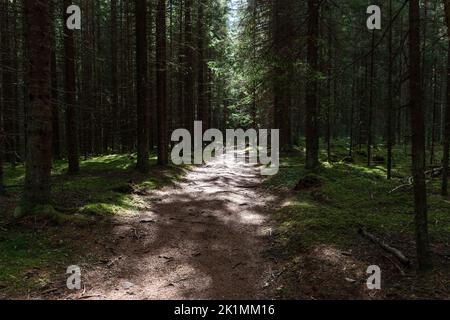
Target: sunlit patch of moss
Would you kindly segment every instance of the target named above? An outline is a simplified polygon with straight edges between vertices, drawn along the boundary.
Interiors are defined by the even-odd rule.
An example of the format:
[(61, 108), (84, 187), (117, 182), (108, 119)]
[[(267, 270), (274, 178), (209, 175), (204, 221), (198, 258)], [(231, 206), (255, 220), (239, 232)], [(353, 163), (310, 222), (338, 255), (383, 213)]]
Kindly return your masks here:
[(156, 181), (152, 180), (148, 180), (143, 182), (138, 185), (139, 188), (147, 190), (151, 190), (156, 189), (158, 185)]
[(114, 215), (120, 212), (122, 208), (118, 206), (108, 203), (93, 203), (85, 205), (81, 209), (80, 207), (80, 212), (84, 214), (103, 216), (104, 215)]
[(110, 216), (118, 214), (131, 214), (136, 213), (137, 209), (136, 203), (133, 199), (132, 195), (127, 195), (121, 194), (114, 192), (105, 192), (107, 193), (100, 194), (79, 209), (79, 213), (97, 216)]

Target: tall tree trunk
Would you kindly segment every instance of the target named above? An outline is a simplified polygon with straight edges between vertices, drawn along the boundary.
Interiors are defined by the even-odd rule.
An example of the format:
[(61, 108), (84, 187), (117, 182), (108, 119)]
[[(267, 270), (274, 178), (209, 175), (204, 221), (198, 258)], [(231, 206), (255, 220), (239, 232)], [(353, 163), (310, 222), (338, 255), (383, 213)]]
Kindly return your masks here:
[[(255, 65), (257, 60), (257, 47), (258, 49), (257, 40), (258, 24), (257, 0), (252, 0), (250, 5), (252, 9), (252, 42), (253, 49), (252, 50), (252, 57), (253, 61), (252, 64)], [(257, 109), (257, 79), (253, 76), (254, 78), (252, 82), (252, 95), (251, 116), (253, 128), (258, 128), (257, 114), (258, 110)]]
[(409, 15), (410, 31), (409, 36), (410, 82), (411, 136), (412, 134), (412, 172), (414, 179), (415, 224), (416, 230), (416, 241), (418, 265), (420, 270), (425, 270), (431, 268), (431, 258), (429, 246), (427, 208), (427, 194), (424, 170), (425, 172), (425, 127), (424, 112), (422, 106), (421, 65), (420, 42), (420, 13), (419, 0), (410, 0), (409, 7)]
[(13, 90), (12, 97), (13, 95), (12, 108), (13, 106), (12, 115), (12, 127), (13, 131), (12, 144), (13, 153), (11, 159), (14, 166), (17, 160), (20, 159), (19, 144), (20, 131), (19, 130), (19, 110), (20, 106), (19, 99), (19, 57), (18, 50), (19, 46), (18, 25), (19, 0), (13, 0), (12, 4), (13, 6), (13, 22), (12, 24), (14, 40), (11, 52), (12, 56), (11, 56), (13, 75), (12, 73), (13, 85)]
[(447, 83), (447, 97), (444, 120), (444, 126), (443, 149), (443, 164), (442, 187), (442, 192), (441, 192), (443, 196), (448, 196), (449, 192), (448, 191), (449, 162), (450, 136), (450, 0), (444, 0), (445, 8), (445, 13), (447, 26), (448, 48)]
[[(77, 174), (79, 171), (79, 160), (78, 137), (77, 112), (76, 109), (76, 86), (75, 63), (75, 49), (74, 32), (66, 27), (64, 22), (64, 39), (65, 59), (65, 92), (66, 114), (66, 139), (68, 163), (68, 174)], [(69, 16), (66, 12), (66, 10), (71, 4), (70, 0), (64, 0), (63, 13), (64, 21), (65, 22)]]
[(156, 34), (157, 37), (156, 42), (157, 77), (157, 97), (158, 129), (158, 164), (163, 165), (168, 165), (168, 142), (167, 135), (168, 137), (167, 124), (167, 65), (166, 20), (166, 0), (158, 0), (157, 9), (157, 16), (156, 21), (157, 25)]
[(81, 96), (82, 108), (80, 108), (81, 116), (81, 121), (82, 153), (85, 158), (94, 153), (93, 150), (94, 145), (93, 141), (94, 137), (93, 132), (93, 115), (95, 102), (95, 98), (93, 84), (93, 57), (94, 53), (93, 38), (93, 2), (89, 1), (83, 1), (84, 6), (82, 9), (86, 18), (84, 22), (82, 30), (81, 30), (83, 39), (81, 48), (82, 56), (81, 61), (82, 73), (81, 77), (82, 85)]
[(7, 160), (14, 165), (15, 161), (15, 156), (13, 147), (14, 143), (14, 116), (13, 118), (14, 110), (14, 97), (13, 74), (13, 66), (11, 45), (12, 31), (11, 33), (12, 18), (10, 14), (11, 6), (12, 8), (10, 1), (4, 1), (3, 8), (4, 12), (3, 21), (1, 21), (3, 27), (3, 31), (1, 35), (2, 39), (2, 48), (0, 54), (1, 54), (3, 74), (2, 84), (3, 90), (3, 115), (4, 119), (3, 128), (5, 133), (4, 138), (5, 142), (3, 147), (4, 149), (4, 155)]
[(183, 81), (185, 69), (184, 60), (183, 34), (184, 24), (183, 25), (184, 2), (183, 0), (180, 0), (179, 18), (178, 43), (178, 63), (179, 65), (177, 75), (177, 87), (178, 91), (177, 98), (178, 98), (177, 103), (178, 104), (175, 116), (176, 118), (175, 120), (176, 128), (180, 128), (184, 125), (183, 116), (185, 111), (184, 100), (184, 81)]
[(116, 147), (118, 135), (117, 133), (120, 131), (119, 120), (119, 112), (118, 79), (118, 70), (117, 66), (118, 62), (118, 53), (117, 48), (118, 44), (117, 39), (117, 0), (111, 0), (111, 60), (111, 97), (112, 119), (111, 145), (113, 152), (117, 150)]
[[(392, 176), (393, 137), (392, 127), (393, 109), (393, 96), (392, 92), (393, 80), (392, 81), (393, 73), (393, 52), (392, 48), (393, 44), (393, 31), (391, 25), (389, 29), (388, 42), (388, 54), (389, 58), (388, 67), (388, 88), (387, 117), (387, 179), (391, 180)], [(389, 0), (389, 21), (393, 20), (392, 19), (392, 0)]]
[(184, 68), (184, 106), (185, 110), (184, 112), (185, 116), (184, 123), (185, 128), (190, 130), (191, 134), (193, 133), (193, 128), (195, 117), (194, 94), (194, 49), (192, 25), (193, 0), (186, 0), (185, 5), (185, 41), (184, 48), (185, 52), (184, 55), (185, 59)]
[(372, 154), (373, 134), (372, 130), (373, 124), (372, 125), (373, 119), (373, 111), (374, 89), (374, 72), (375, 38), (375, 31), (372, 29), (371, 42), (370, 68), (370, 80), (369, 99), (368, 126), (367, 131), (368, 129), (367, 142), (367, 166), (371, 167), (372, 159)]
[(205, 22), (204, 7), (205, 5), (202, 0), (198, 0), (197, 31), (197, 86), (198, 108), (198, 112), (197, 116), (198, 120), (203, 121), (203, 129), (206, 130), (210, 128), (209, 121), (209, 111), (207, 106), (206, 83), (205, 78), (206, 74), (205, 51), (205, 46), (204, 46), (206, 34), (205, 31)]
[[(3, 171), (4, 159), (4, 148), (6, 140), (6, 135), (4, 131), (4, 108), (5, 110), (3, 96), (4, 90), (3, 86), (0, 86), (0, 195), (4, 194), (4, 175)], [(4, 16), (6, 14), (6, 10), (4, 8), (5, 2), (1, 1), (0, 4), (0, 32), (1, 36), (0, 37), (0, 47), (3, 48), (4, 46), (4, 41), (3, 36), (6, 32), (6, 28), (5, 23), (6, 20)], [(4, 84), (3, 75), (3, 70), (0, 70), (0, 82)], [(4, 63), (3, 62), (3, 57), (0, 53), (0, 62)]]
[(433, 70), (433, 81), (432, 85), (433, 89), (433, 107), (432, 111), (431, 132), (430, 154), (430, 165), (434, 165), (435, 153), (436, 136), (437, 118), (437, 109), (438, 105), (437, 100), (437, 74), (436, 65), (434, 65)]
[(37, 205), (44, 205), (50, 203), (50, 196), (51, 186), (50, 182), (52, 158), (52, 127), (51, 92), (51, 31), (50, 8), (50, 0), (44, 0), (38, 1), (32, 0), (25, 0), (25, 12), (27, 25), (28, 37), (27, 41), (29, 60), (29, 73), (28, 80), (30, 105), (29, 116), (25, 185), (24, 187), (23, 202), (28, 208), (32, 208)]
[(318, 61), (318, 42), (320, 1), (316, 0), (308, 0), (308, 26), (307, 49), (307, 61), (310, 71), (307, 77), (306, 92), (306, 113), (305, 117), (306, 139), (306, 168), (312, 170), (319, 166), (319, 159), (318, 155), (319, 149), (318, 126), (318, 112), (317, 93), (318, 85), (317, 81)]
[(137, 167), (140, 172), (145, 173), (149, 172), (149, 108), (147, 104), (148, 81), (147, 76), (147, 9), (146, 0), (136, 0), (135, 4), (136, 16), (136, 64), (137, 86), (137, 142), (138, 146), (137, 155)]
[(294, 26), (293, 23), (293, 1), (287, 1), (275, 0), (273, 11), (273, 44), (274, 52), (277, 56), (273, 73), (273, 93), (274, 99), (273, 103), (274, 113), (274, 128), (280, 129), (280, 146), (282, 150), (290, 150), (292, 145), (291, 136), (291, 118), (290, 116), (292, 99), (293, 65)]
[(50, 0), (51, 20), (51, 49), (52, 47), (51, 56), (51, 93), (52, 115), (52, 119), (53, 135), (52, 139), (53, 149), (53, 155), (54, 159), (60, 159), (61, 157), (60, 143), (59, 116), (58, 89), (57, 66), (57, 58), (56, 51), (57, 53), (56, 42), (55, 25), (54, 21), (55, 17), (55, 0)]

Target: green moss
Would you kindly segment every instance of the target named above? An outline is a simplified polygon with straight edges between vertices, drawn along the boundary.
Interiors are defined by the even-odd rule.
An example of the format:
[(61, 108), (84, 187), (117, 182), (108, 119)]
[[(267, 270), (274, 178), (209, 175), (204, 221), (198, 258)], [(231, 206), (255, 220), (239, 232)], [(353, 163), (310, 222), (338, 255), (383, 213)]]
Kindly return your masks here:
[[(386, 168), (382, 166), (368, 167), (364, 165), (365, 161), (364, 157), (355, 156), (356, 160), (351, 164), (342, 162), (334, 163), (324, 163), (317, 173), (320, 177), (322, 184), (317, 190), (302, 190), (295, 192), (290, 200), (275, 215), (279, 225), (280, 244), (288, 251), (295, 251), (318, 244), (329, 244), (345, 247), (358, 240), (357, 230), (359, 226), (363, 225), (370, 230), (375, 230), (381, 236), (401, 235), (414, 239), (414, 215), (413, 198), (410, 188), (391, 193), (389, 192), (402, 183), (401, 179), (386, 180)], [(438, 240), (449, 241), (450, 221), (450, 201), (444, 199), (438, 195), (440, 180), (429, 183), (429, 225), (430, 237), (434, 241)], [(280, 173), (265, 182), (266, 187), (270, 189), (293, 190), (298, 181), (308, 174), (301, 164), (304, 163), (302, 155), (282, 157)], [(409, 176), (410, 166), (408, 157), (398, 157), (405, 162), (396, 161), (396, 173), (405, 176)], [(349, 151), (335, 146), (333, 151), (344, 157)], [(395, 155), (402, 154), (403, 150), (396, 150)], [(377, 153), (382, 154), (382, 149), (377, 149)], [(320, 196), (316, 195), (320, 190)]]
[[(45, 215), (55, 217), (58, 222), (79, 220), (79, 217), (73, 218), (74, 214), (90, 216), (109, 216), (117, 214), (134, 214), (140, 211), (140, 205), (135, 201), (136, 197), (133, 193), (141, 194), (161, 187), (180, 179), (184, 173), (184, 168), (170, 166), (163, 170), (156, 166), (156, 158), (153, 154), (151, 158), (152, 170), (147, 174), (140, 174), (135, 170), (136, 156), (132, 155), (109, 155), (87, 159), (80, 162), (80, 174), (75, 176), (67, 176), (67, 161), (55, 161), (52, 170), (52, 193), (53, 205), (61, 212), (55, 212), (53, 207), (46, 207), (28, 208), (23, 203), (15, 208), (14, 217), (19, 218), (29, 215)], [(5, 171), (5, 177), (6, 185), (17, 185), (12, 190), (13, 194), (19, 194), (25, 175), (23, 166), (16, 166), (15, 168), (7, 167)], [(120, 190), (128, 190), (126, 193)], [(60, 216), (66, 213), (68, 215)]]
[[(13, 224), (17, 229), (5, 231), (0, 227), (0, 291), (5, 294), (26, 294), (28, 290), (41, 289), (59, 276), (64, 275), (65, 268), (73, 262), (74, 250), (54, 239), (58, 237), (64, 239), (64, 232), (75, 226), (90, 224), (106, 220), (115, 215), (138, 213), (144, 206), (139, 194), (167, 185), (181, 178), (184, 173), (184, 168), (176, 167), (169, 167), (163, 170), (156, 166), (156, 156), (151, 157), (152, 170), (147, 174), (141, 174), (134, 169), (136, 160), (134, 155), (109, 155), (80, 161), (80, 174), (73, 176), (67, 176), (67, 161), (55, 161), (52, 170), (52, 205), (31, 207), (19, 202), (25, 175), (24, 166), (5, 167), (5, 185), (16, 187), (8, 188), (11, 195), (6, 201), (0, 201), (0, 222), (9, 221), (12, 215), (21, 218), (32, 215), (50, 220), (52, 224), (45, 221), (45, 230), (38, 233), (30, 232), (27, 224), (35, 219), (25, 219)], [(120, 189), (132, 190), (130, 192), (116, 192)]]
[(64, 270), (62, 266), (69, 265), (68, 262), (73, 252), (64, 243), (58, 242), (53, 242), (47, 235), (28, 232), (7, 232), (0, 232), (0, 287), (3, 293), (10, 293), (25, 292), (30, 289), (39, 288), (43, 287), (48, 284), (52, 272)]

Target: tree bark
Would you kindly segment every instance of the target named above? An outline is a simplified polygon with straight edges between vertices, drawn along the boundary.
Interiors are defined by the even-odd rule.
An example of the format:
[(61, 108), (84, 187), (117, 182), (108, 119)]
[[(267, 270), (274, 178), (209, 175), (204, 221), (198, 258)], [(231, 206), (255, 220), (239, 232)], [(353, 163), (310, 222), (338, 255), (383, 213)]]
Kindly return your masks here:
[(192, 23), (193, 0), (186, 0), (185, 5), (185, 33), (184, 54), (185, 58), (184, 65), (184, 104), (185, 112), (184, 125), (186, 129), (190, 130), (191, 134), (193, 134), (193, 129), (195, 117), (194, 94), (194, 48), (192, 28), (193, 21)]
[(444, 120), (444, 126), (443, 149), (443, 163), (442, 186), (442, 190), (441, 192), (443, 196), (449, 196), (448, 187), (449, 166), (450, 132), (450, 0), (444, 0), (445, 10), (445, 14), (448, 32), (448, 54), (447, 77), (447, 97)]
[(158, 0), (157, 11), (156, 48), (157, 70), (157, 91), (158, 135), (158, 165), (168, 165), (168, 142), (167, 135), (168, 137), (167, 124), (167, 60), (166, 17), (166, 0)]
[(65, 25), (66, 20), (70, 16), (66, 13), (66, 9), (72, 4), (69, 0), (64, 0), (63, 12), (64, 22), (64, 39), (65, 61), (65, 92), (66, 114), (66, 139), (68, 163), (68, 174), (75, 174), (79, 173), (78, 125), (77, 122), (76, 97), (76, 86), (75, 63), (75, 47), (74, 34), (73, 30), (69, 30)]
[[(388, 53), (389, 57), (388, 68), (388, 84), (387, 119), (387, 178), (389, 181), (392, 177), (393, 149), (393, 134), (392, 130), (393, 106), (393, 96), (392, 92), (393, 80), (393, 55), (392, 57), (393, 52), (392, 48), (393, 44), (393, 32), (392, 25), (389, 29), (388, 42)], [(389, 21), (393, 20), (392, 19), (392, 0), (389, 0)]]
[(205, 5), (202, 0), (198, 1), (197, 30), (197, 86), (198, 108), (197, 116), (198, 120), (203, 121), (203, 129), (206, 130), (210, 128), (209, 119), (209, 113), (207, 101), (206, 88), (205, 82), (206, 72), (207, 67), (205, 61), (205, 48), (204, 44), (206, 35), (204, 26), (205, 22), (204, 7)]
[(307, 77), (306, 92), (306, 113), (305, 117), (306, 139), (306, 168), (312, 170), (319, 166), (319, 159), (318, 155), (319, 149), (318, 126), (318, 108), (317, 95), (318, 83), (317, 79), (318, 63), (318, 43), (319, 21), (319, 16), (320, 4), (318, 0), (308, 0), (308, 26), (307, 49), (307, 61), (310, 73)]
[(274, 128), (280, 130), (280, 146), (281, 150), (288, 150), (292, 148), (291, 129), (291, 118), (290, 116), (292, 99), (293, 65), (294, 28), (293, 21), (293, 1), (287, 1), (275, 0), (273, 11), (273, 41), (274, 53), (276, 56), (275, 65), (273, 69), (273, 88)]
[(409, 83), (410, 87), (411, 131), (412, 137), (412, 172), (414, 179), (415, 226), (416, 232), (417, 259), (419, 269), (423, 271), (431, 268), (431, 258), (429, 246), (427, 210), (427, 196), (425, 176), (425, 128), (424, 111), (422, 107), (421, 64), (420, 41), (420, 15), (419, 0), (410, 0), (409, 5), (409, 21), (410, 27), (409, 38), (410, 79)]
[(137, 169), (143, 173), (148, 173), (150, 164), (149, 161), (149, 108), (147, 104), (148, 81), (147, 74), (147, 23), (147, 9), (146, 0), (136, 0), (135, 4), (136, 16), (136, 57), (137, 93), (137, 142), (138, 146), (137, 155)]
[[(6, 137), (4, 130), (4, 119), (3, 121), (4, 113), (4, 104), (3, 93), (4, 91), (3, 86), (0, 86), (0, 195), (4, 194), (4, 175), (3, 171), (4, 159), (4, 148)], [(3, 47), (4, 42), (3, 39), (3, 35), (6, 31), (5, 22), (6, 20), (4, 16), (7, 13), (4, 9), (4, 4), (3, 0), (0, 4), (0, 18), (1, 16), (0, 25), (0, 34), (1, 32), (0, 41), (0, 47), (4, 48)], [(3, 75), (3, 71), (0, 71), (0, 81), (4, 84)], [(1, 62), (2, 60), (2, 55), (0, 55)]]
[(58, 88), (57, 67), (57, 55), (55, 27), (54, 19), (55, 17), (55, 0), (50, 0), (51, 23), (51, 46), (52, 50), (51, 55), (51, 94), (52, 114), (52, 118), (53, 136), (52, 140), (53, 156), (54, 159), (61, 159), (60, 141), (59, 118)]
[(31, 208), (37, 205), (44, 205), (50, 203), (50, 196), (51, 186), (50, 182), (52, 158), (52, 113), (50, 100), (51, 94), (51, 39), (50, 0), (44, 0), (38, 1), (32, 0), (25, 0), (25, 12), (27, 25), (28, 37), (27, 43), (29, 59), (28, 78), (29, 95), (28, 97), (30, 102), (27, 151), (25, 184), (23, 198), (23, 202), (26, 206)]
[(111, 0), (111, 60), (111, 97), (112, 119), (111, 144), (112, 151), (118, 150), (116, 148), (118, 133), (120, 131), (119, 120), (118, 118), (120, 113), (119, 114), (118, 80), (118, 70), (117, 66), (118, 62), (117, 41), (117, 0)]

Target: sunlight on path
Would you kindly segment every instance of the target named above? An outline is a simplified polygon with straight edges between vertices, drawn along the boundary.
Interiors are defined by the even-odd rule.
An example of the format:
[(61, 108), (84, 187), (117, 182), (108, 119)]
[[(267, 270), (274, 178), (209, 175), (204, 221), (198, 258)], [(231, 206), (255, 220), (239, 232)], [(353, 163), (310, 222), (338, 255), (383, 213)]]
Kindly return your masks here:
[[(204, 166), (197, 167), (188, 173), (183, 181), (175, 185), (153, 193), (147, 199), (151, 204), (151, 211), (145, 212), (139, 217), (115, 228), (113, 232), (116, 261), (106, 272), (104, 267), (95, 268), (87, 276), (87, 283), (93, 283), (84, 294), (101, 299), (250, 299), (264, 297), (264, 285), (270, 266), (263, 254), (267, 244), (266, 238), (270, 233), (270, 226), (267, 214), (270, 208), (270, 204), (276, 201), (275, 197), (263, 193), (258, 188), (261, 182), (258, 167), (241, 163), (228, 156)], [(129, 233), (134, 233), (135, 237), (130, 237)]]

